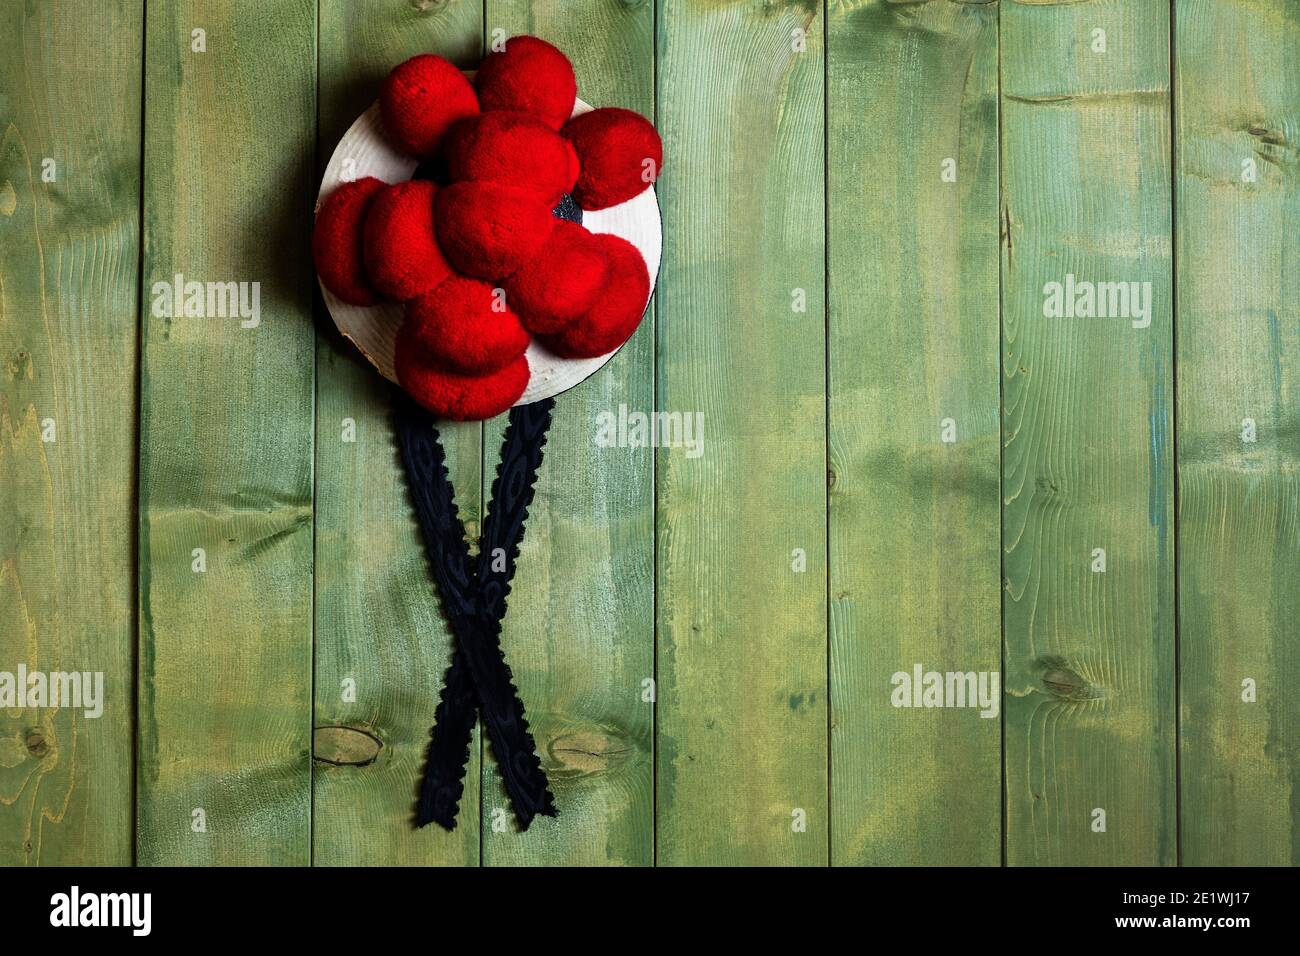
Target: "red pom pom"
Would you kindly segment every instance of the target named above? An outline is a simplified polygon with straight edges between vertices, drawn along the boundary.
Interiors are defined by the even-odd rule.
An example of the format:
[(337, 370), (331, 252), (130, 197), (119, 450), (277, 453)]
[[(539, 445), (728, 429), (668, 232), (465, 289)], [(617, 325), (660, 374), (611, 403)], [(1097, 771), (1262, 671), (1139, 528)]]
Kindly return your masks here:
[(533, 113), (557, 131), (569, 118), (573, 111), (577, 88), (573, 67), (568, 58), (554, 46), (534, 36), (520, 36), (507, 39), (504, 51), (491, 53), (481, 62), (475, 81), (482, 110), (515, 110)]
[(380, 96), (380, 110), (386, 136), (393, 145), (408, 155), (423, 158), (434, 154), (447, 130), (456, 121), (479, 113), (479, 106), (473, 87), (458, 68), (443, 58), (428, 54), (421, 54), (407, 60), (393, 69), (384, 82)]
[(317, 272), (323, 284), (341, 300), (352, 305), (368, 306), (379, 302), (379, 294), (372, 286), (365, 272), (363, 256), (363, 224), (372, 199), (386, 186), (373, 176), (342, 184), (331, 193), (321, 206), (316, 218), (312, 239), (312, 250)]
[(387, 187), (373, 199), (365, 223), (364, 241), (365, 265), (372, 284), (384, 296), (399, 301), (406, 301), (432, 289), (450, 274), (451, 270), (438, 245), (433, 223), (436, 186), (430, 181), (412, 180)]
[(528, 383), (530, 372), (526, 357), (521, 355), (498, 371), (482, 376), (462, 376), (445, 371), (426, 363), (417, 350), (403, 347), (403, 338), (409, 324), (404, 324), (397, 337), (396, 368), (400, 384), (417, 402), (441, 418), (468, 421), (490, 418), (507, 410), (519, 399)]
[(496, 183), (468, 181), (441, 188), (436, 199), (436, 223), (437, 237), (447, 258), (460, 273), (487, 279), (501, 279), (511, 274), (538, 254), (551, 233), (556, 220), (544, 198), (529, 190)]
[(602, 286), (607, 272), (607, 259), (603, 243), (582, 226), (565, 220), (558, 220), (549, 239), (538, 257), (519, 270), (507, 283), (509, 301), (528, 330), (536, 334), (555, 333), (577, 320), (589, 310)]
[(573, 188), (579, 174), (578, 158), (573, 146), (534, 114), (510, 111), (488, 112), (458, 123), (446, 139), (445, 150), (451, 179), (497, 182), (529, 189), (541, 194), (552, 207)]
[(592, 238), (605, 252), (608, 264), (605, 280), (593, 305), (586, 315), (554, 335), (543, 338), (543, 342), (550, 350), (563, 357), (580, 358), (601, 356), (621, 346), (637, 328), (646, 310), (650, 292), (650, 280), (645, 262), (637, 248), (622, 238), (607, 234), (596, 234)]
[(467, 375), (481, 375), (499, 370), (524, 353), (529, 343), (529, 336), (515, 314), (504, 306), (504, 293), (481, 281), (453, 275), (431, 291), (407, 304), (405, 324), (411, 326), (406, 346), (422, 350), (438, 365), (449, 371)]
[(629, 200), (648, 188), (658, 176), (662, 165), (662, 142), (653, 125), (641, 115), (629, 110), (609, 107), (593, 110), (569, 121), (561, 133), (575, 145), (581, 164), (581, 172), (573, 192), (574, 198), (584, 210), (600, 210)]

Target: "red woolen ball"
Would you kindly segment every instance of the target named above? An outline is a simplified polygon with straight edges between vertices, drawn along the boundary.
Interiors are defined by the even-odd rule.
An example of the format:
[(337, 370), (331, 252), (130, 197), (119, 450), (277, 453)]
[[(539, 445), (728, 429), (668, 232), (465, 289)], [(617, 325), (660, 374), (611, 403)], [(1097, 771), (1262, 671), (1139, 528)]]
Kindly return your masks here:
[(443, 419), (471, 421), (489, 418), (508, 410), (521, 396), (529, 381), (530, 371), (526, 357), (521, 355), (498, 371), (481, 376), (462, 376), (443, 370), (427, 362), (417, 349), (405, 348), (403, 341), (408, 325), (404, 324), (397, 338), (396, 369), (400, 385), (420, 404)]
[(497, 183), (468, 181), (439, 189), (435, 205), (436, 236), (446, 256), (459, 273), (495, 281), (509, 276), (539, 253), (557, 222), (545, 198), (529, 190)]
[(479, 104), (472, 85), (455, 65), (437, 55), (421, 54), (407, 60), (391, 70), (380, 91), (380, 111), (386, 138), (397, 148), (408, 155), (420, 158), (432, 156), (436, 152), (445, 133), (456, 121), (479, 113)]
[(493, 111), (459, 122), (448, 135), (444, 147), (450, 176), (453, 181), (472, 180), (495, 182), (526, 188), (541, 194), (552, 207), (572, 189), (579, 175), (578, 158), (572, 144), (534, 114), (514, 111)]
[(322, 204), (316, 218), (312, 238), (312, 250), (317, 272), (323, 284), (341, 300), (352, 305), (366, 306), (376, 304), (380, 298), (365, 272), (363, 256), (363, 224), (372, 199), (385, 187), (384, 183), (371, 176), (338, 186)]
[(591, 111), (568, 121), (561, 133), (574, 144), (581, 163), (581, 172), (573, 192), (574, 198), (584, 210), (600, 210), (629, 200), (648, 188), (658, 176), (662, 165), (662, 142), (653, 125), (639, 114), (625, 109), (609, 107)]
[(506, 284), (510, 303), (527, 329), (535, 334), (555, 333), (577, 320), (589, 310), (602, 286), (607, 272), (607, 257), (604, 244), (579, 224), (558, 219), (548, 241), (538, 256), (518, 271)]
[(645, 262), (637, 248), (622, 238), (607, 234), (597, 234), (592, 237), (605, 253), (608, 265), (605, 281), (587, 314), (553, 335), (544, 337), (542, 341), (549, 349), (562, 357), (571, 358), (596, 357), (610, 352), (622, 345), (637, 328), (646, 310), (650, 293), (650, 280)]
[(439, 247), (434, 230), (434, 206), (437, 187), (430, 181), (412, 180), (387, 187), (373, 199), (365, 221), (364, 248), (366, 270), (374, 287), (386, 297), (398, 301), (406, 301), (432, 289), (452, 272)]
[(407, 339), (409, 345), (422, 350), (438, 365), (449, 371), (467, 375), (481, 375), (499, 370), (524, 353), (530, 340), (517, 315), (505, 307), (505, 292), (479, 280), (453, 275), (438, 285), (434, 290), (407, 303), (405, 313), (405, 324), (411, 326)]
[(566, 55), (552, 45), (534, 36), (519, 36), (507, 39), (503, 51), (490, 53), (482, 62), (475, 78), (475, 84), (482, 110), (515, 110), (533, 113), (557, 130), (568, 120), (573, 110), (577, 88), (573, 67)]

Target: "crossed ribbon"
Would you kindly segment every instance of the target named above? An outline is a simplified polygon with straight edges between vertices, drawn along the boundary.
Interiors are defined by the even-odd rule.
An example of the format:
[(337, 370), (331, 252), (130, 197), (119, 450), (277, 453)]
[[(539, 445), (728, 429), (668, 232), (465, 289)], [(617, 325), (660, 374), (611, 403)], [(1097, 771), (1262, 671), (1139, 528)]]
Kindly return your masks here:
[(525, 831), (535, 815), (555, 816), (556, 810), (513, 679), (499, 642), (509, 591), (554, 402), (552, 398), (512, 408), (475, 567), (472, 563), (437, 430), (430, 414), (400, 393), (395, 400), (395, 419), (407, 477), (435, 582), (455, 639), (455, 648), (436, 711), (416, 815), (418, 827), (435, 821), (449, 831), (455, 827), (476, 714), (481, 712), (488, 739), (518, 821)]

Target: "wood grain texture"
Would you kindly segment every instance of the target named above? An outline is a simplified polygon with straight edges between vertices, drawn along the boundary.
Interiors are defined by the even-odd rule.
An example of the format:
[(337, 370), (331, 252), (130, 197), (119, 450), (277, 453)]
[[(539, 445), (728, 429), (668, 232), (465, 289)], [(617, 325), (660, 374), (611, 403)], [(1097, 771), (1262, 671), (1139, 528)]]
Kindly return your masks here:
[[(1170, 864), (1175, 860), (1172, 423), (1169, 39), (1169, 6), (1139, 0), (1002, 6), (1000, 23), (1003, 192), (1004, 549), (1006, 857), (1010, 864)], [(1069, 275), (1088, 282), (1150, 282), (1152, 299), (1149, 328), (1134, 328), (1132, 319), (1045, 317), (1045, 288)], [(1094, 549), (1106, 549), (1106, 571), (1094, 573)], [(1105, 832), (1094, 832), (1096, 810), (1105, 811)], [(1098, 29), (1105, 32), (1105, 52), (1094, 51)]]
[(703, 415), (703, 455), (689, 459), (681, 448), (656, 454), (659, 714), (657, 744), (657, 860), (665, 864), (825, 864), (828, 855), (827, 702), (823, 61), (821, 5), (814, 2), (758, 4), (667, 0), (658, 7), (659, 118), (666, 156), (659, 195), (667, 225), (658, 297), (658, 406), (666, 411)]
[[(997, 6), (937, 3), (903, 6), (881, 1), (833, 7), (828, 32), (828, 190), (830, 341), (830, 540), (833, 862), (837, 864), (999, 864), (1001, 853), (1001, 721), (998, 709), (899, 709), (892, 705), (893, 674), (912, 670), (998, 673), (1001, 659), (999, 509)], [(956, 160), (956, 182), (944, 180), (945, 162)], [(944, 421), (955, 430), (945, 442)]]
[(0, 708), (0, 864), (125, 864), (132, 858), (131, 775), (133, 616), (136, 332), (138, 295), (141, 5), (133, 0), (98, 3), (92, 7), (64, 0), (44, 0), (0, 8), (0, 496), (0, 671), (102, 673), (102, 715), (88, 718), (84, 707)]
[[(1182, 859), (1186, 865), (1295, 865), (1300, 863), (1300, 716), (1292, 687), (1300, 666), (1296, 621), (1300, 619), (1300, 254), (1294, 233), (1300, 202), (1300, 8), (1284, 0), (1195, 0), (1176, 4), (1177, 291), (1182, 824)], [(1246, 679), (1256, 684), (1256, 702), (1243, 701)], [(1254, 423), (1254, 441), (1246, 441), (1246, 418)]]
[[(315, 0), (287, 0), (272, 5), (243, 0), (218, 5), (184, 0), (147, 6), (144, 203), (144, 322), (140, 470), (140, 667), (138, 747), (138, 857), (145, 864), (306, 864), (309, 859), (310, 804), (313, 350), (309, 248), (315, 140), (316, 10)], [(260, 324), (244, 329), (239, 318), (155, 316), (155, 286), (179, 273), (197, 282), (260, 282)], [(194, 30), (205, 30), (206, 53), (193, 52)], [(195, 573), (193, 551), (205, 549), (206, 572)], [(195, 832), (195, 809), (206, 815), (206, 832)]]
[[(643, 699), (643, 681), (654, 677), (653, 450), (646, 448), (597, 446), (598, 416), (618, 414), (620, 405), (643, 412), (653, 408), (654, 321), (651, 314), (620, 353), (591, 379), (558, 397), (504, 623), (502, 644), (517, 681), (560, 814), (555, 818), (536, 817), (527, 833), (516, 832), (493, 760), (484, 760), (483, 860), (488, 865), (647, 865), (653, 861), (653, 702)], [(654, 118), (654, 4), (601, 0), (536, 3), (523, 0), (486, 0), (486, 34), (539, 35), (568, 53), (574, 62), (581, 97), (596, 106), (621, 106)], [(485, 427), (484, 492), (489, 496), (505, 425), (505, 415)]]
[[(450, 659), (451, 637), (431, 578), (400, 459), (391, 416), (391, 388), (338, 334), (318, 297), (316, 489), (316, 727), (342, 729), (317, 732), (314, 792), (313, 861), (318, 865), (386, 865), (477, 864), (479, 860), (479, 743), (475, 738), (456, 830), (412, 826), (415, 798), (438, 697)], [(324, 0), (321, 5), (319, 169), (323, 169), (344, 131), (376, 98), (383, 78), (393, 66), (418, 53), (433, 52), (471, 68), (479, 59), (482, 31), (482, 5), (466, 0), (420, 8), (384, 0)], [(467, 534), (476, 541), (481, 519), (480, 423), (458, 423), (439, 429)], [(350, 743), (342, 761), (329, 749), (337, 738)], [(356, 700), (345, 699), (344, 681), (352, 681)]]

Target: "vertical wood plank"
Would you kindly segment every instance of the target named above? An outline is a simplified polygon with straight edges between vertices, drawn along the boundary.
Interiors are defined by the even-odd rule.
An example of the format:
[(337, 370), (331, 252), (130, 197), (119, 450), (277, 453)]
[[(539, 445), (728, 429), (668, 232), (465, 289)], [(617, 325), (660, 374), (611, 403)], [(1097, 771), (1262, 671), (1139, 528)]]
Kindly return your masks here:
[[(309, 249), (315, 140), (316, 0), (198, 2), (149, 3), (147, 17), (144, 209), (144, 316), (140, 472), (140, 663), (138, 757), (138, 858), (145, 864), (305, 864), (309, 860), (311, 690), (313, 337)], [(249, 306), (254, 283), (259, 283), (259, 319), (159, 315), (178, 274), (188, 283), (244, 283)]]
[[(443, 677), (450, 661), (451, 642), (415, 520), (391, 420), (391, 389), (338, 333), (318, 299), (316, 491), (316, 662), (313, 860), (318, 865), (385, 865), (478, 864), (480, 856), (478, 742), (473, 743), (456, 831), (413, 827), (415, 798)], [(376, 99), (383, 78), (393, 66), (418, 53), (432, 51), (470, 69), (478, 62), (482, 32), (482, 6), (477, 0), (420, 6), (371, 0), (323, 0), (321, 5), (319, 169), (323, 169), (346, 128)], [(467, 423), (439, 427), (466, 534), (476, 541), (479, 528), (481, 424)]]
[(658, 296), (658, 399), (662, 410), (703, 416), (703, 455), (689, 459), (680, 448), (657, 453), (657, 601), (659, 696), (657, 748), (657, 860), (667, 864), (825, 864), (828, 856), (824, 220), (823, 5), (813, 1), (761, 4), (664, 0), (659, 6), (657, 76), (666, 161), (659, 194), (667, 228)]
[[(1004, 354), (1004, 550), (1006, 855), (1010, 864), (1170, 864), (1175, 858), (1173, 571), (1171, 435), (1171, 185), (1168, 5), (1139, 0), (1003, 6), (1001, 10)], [(1067, 283), (1067, 276), (1089, 283), (1150, 283), (1149, 326), (1139, 317), (1046, 317), (1048, 283)]]
[[(1300, 662), (1296, 623), (1300, 616), (1300, 256), (1295, 235), (1300, 206), (1297, 148), (1300, 125), (1300, 8), (1285, 0), (1193, 0), (1175, 5), (1176, 42), (1177, 280), (1182, 858), (1187, 865), (1300, 865), (1300, 766), (1300, 723), (1292, 687)], [(1248, 703), (1247, 680), (1254, 684), (1256, 699)]]
[[(521, 835), (509, 821), (508, 803), (492, 760), (484, 760), (484, 863), (500, 865), (649, 865), (653, 860), (653, 704), (644, 682), (654, 675), (653, 453), (650, 448), (602, 447), (594, 442), (600, 415), (618, 416), (620, 405), (641, 413), (653, 410), (654, 321), (649, 315), (632, 339), (598, 375), (558, 398), (501, 637), (506, 656), (513, 669), (559, 810), (556, 819), (540, 817)], [(654, 4), (612, 0), (567, 0), (563, 3), (486, 0), (486, 36), (535, 34), (555, 44), (573, 59), (581, 97), (595, 106), (621, 106), (654, 117)], [(485, 428), (484, 494), (490, 494), (505, 424), (504, 416)]]
[(0, 8), (0, 390), (0, 671), (101, 673), (100, 715), (88, 718), (86, 707), (0, 708), (0, 864), (129, 865), (132, 859), (133, 607), (133, 547), (140, 170), (140, 64), (143, 18), (139, 0), (114, 0), (89, 6), (67, 0), (42, 0)]
[[(993, 682), (1001, 660), (999, 502), (997, 5), (938, 3), (907, 5), (875, 1), (833, 6), (828, 34), (830, 393), (830, 580), (832, 641), (832, 862), (848, 864), (995, 864), (1001, 859), (1001, 692)], [(925, 671), (975, 673), (992, 705), (983, 711), (974, 698), (962, 710), (895, 707), (895, 673), (911, 682), (918, 663)]]

